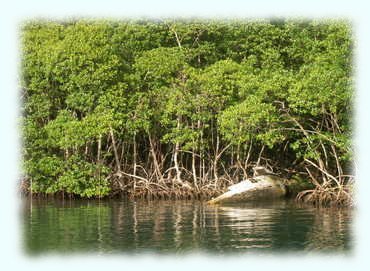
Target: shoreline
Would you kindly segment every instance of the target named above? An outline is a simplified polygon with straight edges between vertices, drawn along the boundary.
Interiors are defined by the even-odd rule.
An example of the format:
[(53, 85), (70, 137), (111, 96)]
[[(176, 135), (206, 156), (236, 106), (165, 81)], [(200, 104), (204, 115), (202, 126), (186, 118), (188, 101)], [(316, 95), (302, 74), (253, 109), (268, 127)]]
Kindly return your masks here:
[[(165, 194), (162, 190), (138, 191), (134, 194), (131, 190), (123, 191), (111, 191), (108, 195), (85, 197), (76, 194), (60, 191), (55, 193), (35, 192), (31, 193), (28, 185), (27, 187), (22, 180), (19, 193), (22, 198), (43, 199), (77, 200), (97, 200), (124, 199), (130, 201), (143, 200), (150, 201), (165, 200), (163, 201), (174, 200), (174, 201), (181, 200), (198, 200), (207, 202), (221, 195), (227, 191), (227, 187), (212, 190), (208, 188), (207, 190), (197, 189), (190, 187), (186, 190), (168, 188)], [(317, 208), (322, 207), (355, 207), (354, 196), (350, 193), (350, 198), (346, 200), (339, 200), (335, 201), (331, 200), (327, 201), (319, 200), (311, 197), (307, 199), (303, 194), (318, 190), (315, 188), (310, 190), (306, 189), (297, 190), (286, 194), (286, 195), (277, 199), (269, 199), (245, 201), (239, 201), (240, 204), (244, 204), (250, 202), (258, 202), (282, 200), (290, 200), (294, 201), (298, 204), (308, 204)], [(342, 189), (347, 190), (353, 190), (353, 185), (347, 185)], [(232, 204), (238, 204), (237, 202)]]

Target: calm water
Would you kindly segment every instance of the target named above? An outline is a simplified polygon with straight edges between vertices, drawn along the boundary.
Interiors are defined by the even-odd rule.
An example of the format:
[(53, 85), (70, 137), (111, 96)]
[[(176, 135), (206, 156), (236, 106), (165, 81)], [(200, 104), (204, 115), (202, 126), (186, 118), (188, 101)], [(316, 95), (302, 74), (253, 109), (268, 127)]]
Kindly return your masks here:
[(351, 232), (352, 210), (340, 209), (314, 208), (310, 206), (301, 206), (289, 201), (284, 201), (265, 203), (222, 206), (210, 206), (200, 201), (158, 201), (148, 202), (144, 201), (130, 202), (117, 200), (105, 201), (65, 201), (27, 200), (24, 207), (24, 246), (27, 253), (32, 254), (84, 252), (113, 253), (138, 253), (149, 252), (170, 253), (197, 252), (223, 253), (232, 252), (276, 252), (303, 251), (347, 252), (351, 250), (352, 238)]

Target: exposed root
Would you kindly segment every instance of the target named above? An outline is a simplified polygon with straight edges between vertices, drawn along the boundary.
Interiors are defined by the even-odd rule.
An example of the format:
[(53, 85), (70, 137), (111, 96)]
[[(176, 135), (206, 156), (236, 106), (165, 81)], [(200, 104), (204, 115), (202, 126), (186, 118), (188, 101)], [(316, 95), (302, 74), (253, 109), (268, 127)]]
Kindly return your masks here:
[(345, 184), (347, 185), (342, 185), (331, 187), (318, 186), (314, 189), (303, 191), (297, 194), (296, 200), (300, 202), (311, 203), (318, 206), (353, 206), (354, 204), (352, 188), (352, 184)]
[(147, 199), (151, 200), (162, 199), (166, 200), (171, 199), (188, 199), (190, 200), (195, 199), (208, 200), (221, 194), (225, 191), (225, 188), (234, 183), (229, 179), (224, 177), (220, 177), (217, 183), (213, 180), (209, 180), (201, 183), (207, 183), (207, 184), (195, 186), (191, 182), (183, 180), (180, 181), (175, 178), (169, 179), (164, 179), (164, 183), (151, 178), (147, 179), (145, 177), (137, 176), (120, 172), (122, 173), (112, 175), (111, 178), (112, 188), (111, 197), (119, 195), (124, 195), (131, 199)]

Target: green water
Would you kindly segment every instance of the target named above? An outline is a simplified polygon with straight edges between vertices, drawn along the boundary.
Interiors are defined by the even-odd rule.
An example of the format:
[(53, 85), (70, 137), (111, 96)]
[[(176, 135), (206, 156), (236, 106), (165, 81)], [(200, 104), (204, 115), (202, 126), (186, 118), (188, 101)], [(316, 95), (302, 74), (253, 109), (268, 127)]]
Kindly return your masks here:
[(143, 201), (131, 202), (118, 200), (92, 201), (67, 200), (63, 201), (29, 200), (24, 202), (23, 215), (24, 250), (29, 254), (88, 252), (103, 253), (139, 254), (145, 252), (170, 254), (192, 252), (220, 253), (251, 252), (318, 252), (350, 252), (352, 245), (351, 225), (353, 214), (351, 209), (315, 208), (311, 206), (302, 206), (290, 201), (284, 201), (224, 206), (211, 206), (199, 201)]

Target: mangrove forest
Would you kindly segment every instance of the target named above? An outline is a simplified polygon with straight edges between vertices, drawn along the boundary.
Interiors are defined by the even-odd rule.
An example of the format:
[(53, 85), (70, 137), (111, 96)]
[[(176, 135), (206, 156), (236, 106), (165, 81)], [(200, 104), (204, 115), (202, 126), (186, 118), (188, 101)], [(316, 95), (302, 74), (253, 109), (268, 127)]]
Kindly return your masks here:
[(77, 198), (121, 197), (159, 199), (210, 199), (219, 195), (228, 187), (252, 176), (254, 167), (262, 166), (279, 176), (296, 181), (297, 186), (304, 187), (295, 194), (298, 199), (319, 204), (351, 204), (353, 195), (353, 130), (352, 123), (354, 90), (353, 73), (353, 37), (351, 23), (341, 20), (265, 19), (257, 20), (166, 19), (148, 20), (104, 20), (80, 19), (60, 21), (40, 20), (26, 21), (21, 28), (21, 122), (23, 141), (23, 190), (34, 195), (48, 195)]

